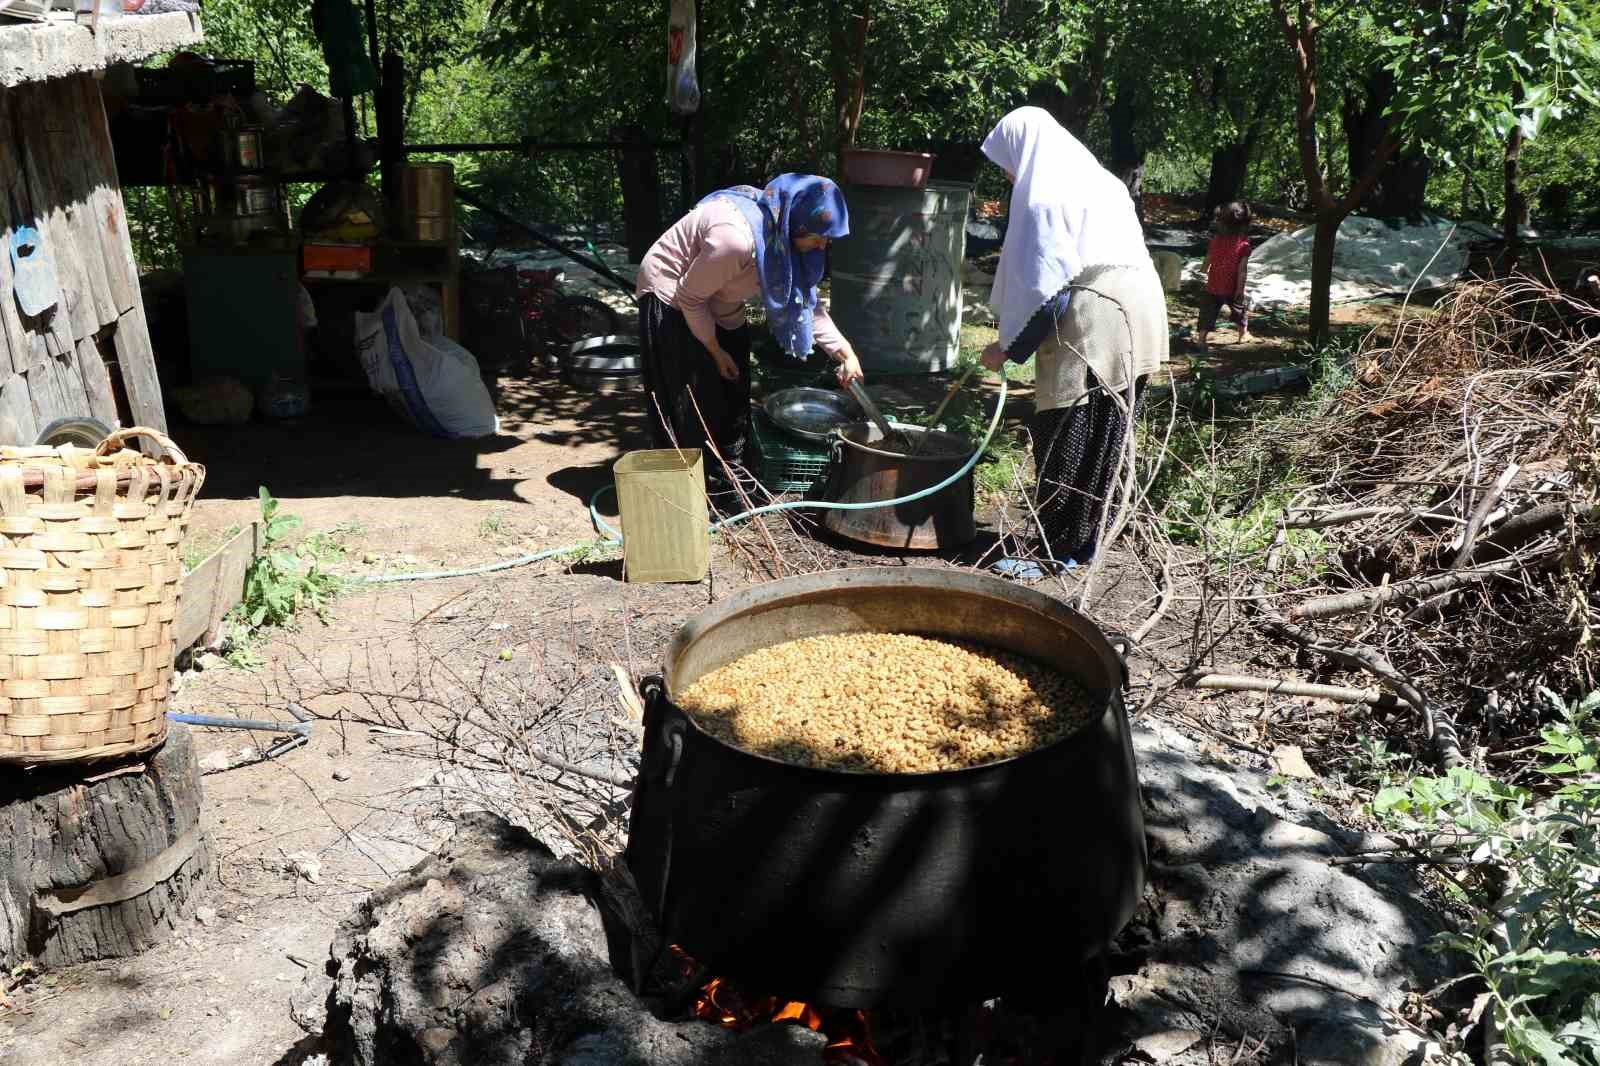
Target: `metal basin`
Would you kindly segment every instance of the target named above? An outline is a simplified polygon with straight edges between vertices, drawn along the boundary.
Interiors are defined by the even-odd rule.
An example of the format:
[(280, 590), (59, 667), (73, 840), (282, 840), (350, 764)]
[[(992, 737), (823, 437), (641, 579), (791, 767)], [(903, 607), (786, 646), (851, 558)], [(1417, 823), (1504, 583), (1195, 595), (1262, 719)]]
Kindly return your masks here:
[(588, 338), (573, 344), (561, 361), (561, 378), (574, 387), (603, 394), (635, 391), (642, 386), (642, 371), (639, 344), (636, 338), (620, 335)]
[(786, 432), (803, 439), (815, 441), (828, 441), (835, 430), (856, 420), (859, 416), (856, 404), (848, 397), (840, 393), (818, 388), (800, 387), (782, 390), (769, 396), (765, 402), (764, 409), (773, 422)]
[[(1126, 923), (1143, 891), (1146, 851), (1136, 768), (1121, 695), (1126, 673), (1115, 650), (1091, 620), (1052, 597), (981, 573), (896, 567), (835, 571), (766, 583), (733, 595), (682, 626), (667, 652), (665, 678), (647, 679), (643, 759), (633, 798), (627, 863), (667, 938), (720, 975), (753, 992), (841, 1007), (952, 1005), (1059, 985), (1064, 971), (1102, 951)], [(967, 640), (1023, 655), (1075, 676), (1104, 711), (1075, 734), (1017, 757), (956, 771), (916, 774), (881, 774), (800, 767), (736, 748), (704, 731), (672, 701), (698, 678), (750, 652), (803, 636), (892, 631)]]

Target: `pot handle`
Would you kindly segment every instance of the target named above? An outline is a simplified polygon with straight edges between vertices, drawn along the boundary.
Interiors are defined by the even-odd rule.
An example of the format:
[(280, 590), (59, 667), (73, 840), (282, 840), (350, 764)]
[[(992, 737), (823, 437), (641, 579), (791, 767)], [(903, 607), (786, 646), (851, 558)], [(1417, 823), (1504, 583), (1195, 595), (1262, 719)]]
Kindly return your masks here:
[(1121, 669), (1121, 684), (1125, 688), (1130, 684), (1130, 674), (1128, 664), (1128, 656), (1137, 645), (1131, 636), (1119, 631), (1105, 630), (1103, 634), (1114, 654)]
[[(669, 755), (665, 771), (661, 779), (662, 787), (670, 790), (674, 785), (683, 750), (685, 726), (682, 718), (675, 716), (668, 719), (661, 728), (661, 738), (667, 747)], [(663, 703), (666, 699), (664, 680), (660, 675), (648, 675), (639, 682), (639, 690), (646, 703), (647, 711), (653, 706)]]

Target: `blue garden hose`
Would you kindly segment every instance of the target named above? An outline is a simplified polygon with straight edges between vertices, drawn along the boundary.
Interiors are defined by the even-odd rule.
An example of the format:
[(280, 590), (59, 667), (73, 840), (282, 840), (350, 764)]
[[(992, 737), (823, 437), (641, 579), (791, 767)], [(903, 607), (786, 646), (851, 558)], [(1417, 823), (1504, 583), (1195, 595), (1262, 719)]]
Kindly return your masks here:
[[(807, 509), (852, 511), (896, 507), (934, 495), (965, 477), (975, 466), (986, 450), (998, 427), (1003, 414), (1008, 391), (1007, 380), (1001, 375), (999, 392), (992, 417), (983, 439), (961, 468), (936, 484), (905, 496), (888, 500), (853, 503), (801, 500), (769, 504), (730, 516), (713, 523), (710, 528), (714, 530), (767, 514), (791, 510)], [(599, 540), (573, 543), (494, 563), (464, 569), (366, 576), (359, 580), (364, 583), (379, 584), (477, 576), (511, 569), (590, 548), (621, 547), (623, 534), (607, 523), (599, 514), (598, 503), (603, 494), (614, 491), (614, 485), (603, 485), (590, 497), (589, 510), (592, 526), (603, 536)]]

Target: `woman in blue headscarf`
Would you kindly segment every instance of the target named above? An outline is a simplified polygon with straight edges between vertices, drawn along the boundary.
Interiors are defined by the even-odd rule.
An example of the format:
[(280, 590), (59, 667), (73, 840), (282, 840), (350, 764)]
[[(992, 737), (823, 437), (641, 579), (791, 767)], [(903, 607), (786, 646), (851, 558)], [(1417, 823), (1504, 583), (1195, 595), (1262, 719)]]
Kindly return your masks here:
[[(742, 185), (711, 193), (656, 241), (641, 264), (636, 285), (641, 304), (642, 371), (653, 400), (649, 418), (656, 447), (704, 447), (708, 437), (728, 463), (741, 462), (748, 425), (750, 336), (744, 317), (744, 302), (759, 295), (765, 308), (769, 328), (781, 349), (795, 359), (808, 358), (815, 344), (834, 357), (841, 383), (862, 378), (859, 360), (816, 297), (829, 243), (848, 234), (848, 214), (842, 193), (832, 180), (812, 175), (784, 174), (762, 189)], [(721, 466), (708, 454), (706, 468), (711, 478), (721, 478)]]

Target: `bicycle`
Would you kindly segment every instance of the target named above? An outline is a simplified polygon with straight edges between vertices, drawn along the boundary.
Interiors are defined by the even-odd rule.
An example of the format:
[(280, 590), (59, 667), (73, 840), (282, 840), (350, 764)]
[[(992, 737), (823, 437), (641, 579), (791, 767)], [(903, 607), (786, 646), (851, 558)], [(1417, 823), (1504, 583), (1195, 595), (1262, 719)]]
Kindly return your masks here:
[(531, 362), (541, 360), (547, 370), (559, 370), (562, 356), (578, 341), (591, 337), (615, 334), (621, 329), (621, 319), (611, 307), (592, 297), (561, 293), (557, 287), (564, 274), (559, 268), (517, 270), (517, 291), (525, 349)]

